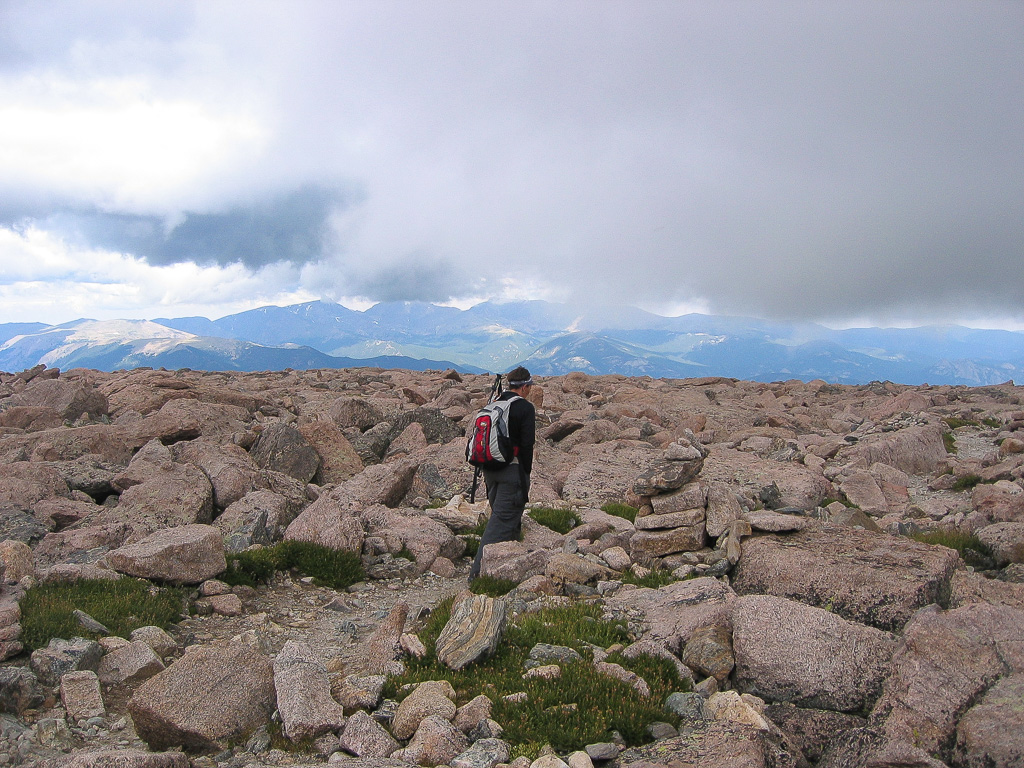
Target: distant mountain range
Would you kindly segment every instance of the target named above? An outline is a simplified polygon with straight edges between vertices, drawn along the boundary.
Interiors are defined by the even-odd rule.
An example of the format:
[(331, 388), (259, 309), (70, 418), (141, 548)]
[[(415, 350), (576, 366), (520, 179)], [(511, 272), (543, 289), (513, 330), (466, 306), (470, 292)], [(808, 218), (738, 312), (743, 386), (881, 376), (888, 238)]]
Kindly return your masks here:
[(878, 379), (904, 383), (984, 385), (1024, 378), (1024, 333), (949, 326), (931, 326), (909, 329), (864, 329), (832, 330), (816, 324), (788, 324), (745, 318), (693, 314), (669, 318), (624, 305), (580, 312), (568, 305), (540, 301), (480, 304), (466, 310), (415, 302), (380, 303), (363, 312), (320, 301), (284, 307), (269, 306), (213, 320), (201, 317), (105, 321), (80, 320), (55, 327), (36, 323), (0, 324), (0, 370), (17, 371), (41, 363), (62, 368), (85, 367), (107, 370), (145, 366), (213, 370), (267, 370), (367, 366), (423, 370), (453, 367), (464, 372), (506, 371), (522, 362), (539, 376), (576, 372), (676, 378), (718, 376), (761, 381), (818, 378), (837, 383), (864, 383)]

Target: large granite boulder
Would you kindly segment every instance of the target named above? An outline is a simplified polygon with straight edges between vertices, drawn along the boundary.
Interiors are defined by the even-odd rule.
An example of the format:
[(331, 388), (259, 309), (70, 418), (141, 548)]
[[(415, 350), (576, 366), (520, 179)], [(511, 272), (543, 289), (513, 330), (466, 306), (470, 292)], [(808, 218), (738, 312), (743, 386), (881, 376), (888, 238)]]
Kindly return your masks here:
[(182, 584), (198, 584), (224, 571), (227, 566), (221, 534), (217, 528), (207, 525), (187, 525), (156, 531), (135, 544), (130, 544), (108, 553), (104, 559), (105, 565), (111, 569), (127, 575)]
[(733, 647), (736, 663), (735, 680), (738, 688), (768, 700), (789, 702), (800, 706), (854, 713), (868, 711), (878, 696), (896, 646), (893, 635), (877, 629), (845, 620), (830, 612), (790, 600), (766, 595), (738, 597), (732, 609)]
[(732, 585), (738, 594), (765, 594), (794, 599), (816, 607), (827, 607), (841, 617), (891, 631), (900, 629), (917, 608), (933, 603), (949, 605), (952, 576), (960, 560), (955, 550), (919, 543), (906, 538), (848, 528), (838, 529), (813, 527), (790, 535), (755, 536), (744, 541), (742, 557), (734, 570)]
[(265, 656), (242, 645), (233, 645), (228, 647), (194, 646), (164, 671), (141, 684), (127, 704), (138, 735), (153, 749), (163, 750), (179, 747), (199, 752), (223, 749), (227, 742), (245, 735), (268, 723), (276, 704), (272, 664)]
[(330, 494), (323, 494), (299, 514), (288, 526), (284, 534), (284, 540), (304, 541), (333, 549), (361, 553), (365, 534), (364, 526), (357, 514), (358, 508), (356, 504), (339, 501)]
[(242, 447), (232, 443), (223, 443), (208, 439), (201, 438), (196, 440), (177, 443), (171, 447), (171, 454), (177, 462), (190, 464), (200, 468), (210, 481), (213, 491), (213, 502), (216, 509), (223, 510), (249, 493), (265, 486), (259, 470), (248, 453)]
[(884, 432), (868, 435), (838, 453), (837, 460), (845, 464), (863, 460), (865, 466), (869, 467), (877, 462), (887, 464), (909, 474), (928, 474), (942, 467), (948, 458), (942, 436), (942, 428), (936, 425), (910, 426), (893, 432)]
[(413, 554), (418, 572), (428, 570), (438, 556), (453, 560), (462, 555), (465, 549), (465, 542), (453, 534), (451, 529), (419, 510), (408, 508), (391, 509), (379, 504), (365, 509), (360, 515), (368, 534), (382, 538), (385, 542), (389, 553), (396, 554), (404, 548)]
[(114, 485), (122, 490), (116, 510), (104, 511), (103, 519), (125, 521), (144, 531), (153, 531), (161, 528), (194, 524), (205, 524), (211, 522), (213, 509), (213, 488), (205, 473), (195, 465), (175, 463), (168, 448), (157, 441), (150, 441), (135, 457), (124, 473), (114, 478)]
[(301, 423), (298, 428), (302, 435), (316, 451), (320, 458), (319, 470), (314, 479), (322, 483), (339, 483), (347, 480), (364, 470), (364, 462), (339, 427), (329, 419)]
[(451, 722), (456, 714), (457, 708), (454, 702), (455, 692), (450, 683), (446, 681), (427, 681), (420, 684), (400, 703), (392, 721), (391, 730), (396, 738), (405, 740), (413, 736), (423, 720), (429, 717), (435, 717)]
[(806, 510), (814, 509), (824, 498), (836, 495), (835, 489), (820, 470), (790, 461), (783, 462), (762, 458), (756, 454), (717, 446), (704, 461), (701, 478), (710, 484), (721, 483), (756, 496), (764, 486), (774, 483), (779, 492), (772, 508), (793, 507)]
[(253, 460), (260, 468), (281, 472), (307, 483), (311, 481), (320, 467), (320, 456), (299, 430), (289, 424), (278, 422), (266, 426), (260, 434), (250, 452)]
[(95, 419), (108, 414), (109, 403), (103, 393), (87, 382), (58, 379), (35, 379), (21, 392), (10, 397), (5, 405), (9, 407), (18, 406), (27, 406), (52, 410), (62, 421), (75, 421), (84, 416)]
[(1012, 563), (1024, 563), (1024, 521), (996, 523), (985, 527), (977, 531), (976, 535), (981, 542), (989, 547), (998, 567), (1003, 567)]
[(1002, 679), (986, 692), (978, 703), (971, 707), (958, 723), (954, 762), (972, 768), (981, 768), (989, 766), (1007, 767), (1024, 765), (1024, 715), (1021, 710), (1024, 699), (1024, 674), (1018, 673)]
[(6, 464), (0, 477), (0, 502), (4, 502), (24, 508), (32, 508), (39, 500), (55, 498), (66, 498), (70, 495), (68, 485), (58, 471), (51, 466), (38, 462), (19, 461)]
[(618, 440), (598, 445), (581, 446), (574, 451), (575, 465), (568, 471), (562, 486), (562, 497), (566, 499), (579, 499), (592, 500), (599, 504), (607, 501), (620, 502), (630, 497), (637, 474), (637, 467), (647, 466), (658, 454), (654, 448), (647, 443)]

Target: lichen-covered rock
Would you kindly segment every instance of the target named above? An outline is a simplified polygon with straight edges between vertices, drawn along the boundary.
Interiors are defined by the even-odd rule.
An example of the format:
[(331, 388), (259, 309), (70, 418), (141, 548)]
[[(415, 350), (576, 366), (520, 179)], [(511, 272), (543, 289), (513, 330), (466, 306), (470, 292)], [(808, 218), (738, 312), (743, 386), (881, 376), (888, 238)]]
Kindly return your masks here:
[(714, 677), (722, 684), (732, 671), (735, 665), (730, 631), (726, 626), (712, 625), (696, 628), (686, 643), (681, 657), (684, 664), (704, 677)]
[(5, 666), (0, 668), (0, 713), (19, 715), (26, 710), (40, 706), (44, 700), (44, 693), (40, 686), (37, 678), (29, 669), (19, 666)]
[(1024, 612), (1007, 607), (982, 604), (970, 604), (954, 610), (944, 611), (933, 605), (918, 611), (904, 629), (901, 646), (893, 659), (892, 670), (873, 714), (872, 721), (878, 723), (887, 741), (911, 743), (935, 755), (952, 740), (960, 714), (1007, 671), (1024, 672)]
[(303, 482), (311, 482), (320, 466), (320, 456), (299, 430), (289, 424), (279, 422), (266, 426), (260, 434), (250, 452), (253, 461), (260, 467), (284, 473)]
[(17, 582), (26, 577), (35, 574), (35, 562), (32, 550), (25, 542), (13, 540), (0, 541), (0, 569), (2, 569), (4, 581)]
[(681, 488), (697, 477), (703, 467), (704, 459), (699, 455), (686, 461), (664, 461), (657, 464), (640, 475), (634, 482), (633, 491), (637, 496), (652, 496), (672, 491)]
[(1024, 563), (1024, 521), (996, 523), (982, 528), (975, 533), (979, 540), (990, 549), (998, 567), (1003, 567), (1012, 563)]
[(85, 670), (96, 671), (103, 655), (100, 645), (94, 641), (79, 637), (68, 640), (53, 637), (45, 648), (40, 648), (32, 652), (30, 660), (30, 667), (42, 684), (53, 687), (58, 685), (62, 676), (69, 672)]
[(1024, 673), (1018, 673), (1002, 679), (986, 692), (979, 702), (966, 712), (957, 725), (957, 738), (955, 750), (956, 763), (971, 768), (983, 768), (989, 766), (1018, 766), (1024, 764), (1024, 732), (1021, 708), (1024, 701)]
[(740, 594), (766, 594), (789, 598), (820, 607), (827, 606), (839, 616), (886, 630), (898, 630), (905, 624), (916, 609), (932, 603), (949, 604), (952, 576), (960, 559), (955, 551), (906, 539), (854, 529), (827, 529), (814, 527), (791, 535), (751, 537), (744, 542), (742, 555), (733, 574), (732, 587)]

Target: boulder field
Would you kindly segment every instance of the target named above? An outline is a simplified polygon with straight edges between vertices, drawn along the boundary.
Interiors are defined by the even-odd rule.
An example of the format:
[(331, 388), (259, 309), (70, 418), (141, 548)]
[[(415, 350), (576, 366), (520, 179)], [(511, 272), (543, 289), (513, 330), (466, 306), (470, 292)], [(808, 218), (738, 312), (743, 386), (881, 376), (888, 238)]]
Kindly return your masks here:
[[(464, 460), (465, 429), (487, 397), (492, 378), (447, 372), (364, 369), (258, 372), (57, 370), (42, 367), (0, 376), (0, 765), (166, 768), (296, 765), (560, 768), (689, 766), (1006, 767), (1024, 765), (1024, 391), (1012, 383), (980, 388), (787, 381), (767, 384), (718, 378), (676, 380), (571, 374), (541, 379), (533, 394), (539, 429), (529, 506), (570, 510), (578, 524), (565, 535), (525, 518), (523, 540), (488, 546), (481, 572), (519, 584), (507, 597), (492, 599), (467, 593), (466, 536), (486, 517), (486, 503), (467, 501), (474, 470)], [(459, 599), (437, 649), (452, 669), (464, 669), (501, 642), (501, 628), (519, 612), (569, 600), (590, 600), (630, 628), (624, 653), (669, 658), (693, 685), (663, 703), (681, 724), (652, 723), (649, 744), (594, 743), (573, 754), (514, 758), (485, 696), (462, 702), (447, 680), (422, 683), (399, 704), (382, 697), (385, 681), (424, 649), (416, 633), (428, 611), (450, 595)], [(117, 638), (80, 611), (81, 634), (27, 650), (22, 641), (21, 602), (37, 583), (129, 577), (185, 587), (194, 608), (166, 630), (148, 626)], [(359, 555), (368, 578), (339, 592), (290, 572), (277, 572), (266, 586), (233, 588), (218, 579), (232, 554), (290, 539)], [(648, 684), (595, 649), (594, 665), (643, 692)], [(560, 659), (548, 646), (528, 674), (557, 676)], [(658, 588), (627, 584), (657, 568), (678, 579)], [(958, 549), (918, 540), (932, 531), (970, 543)], [(617, 515), (609, 503), (636, 508), (633, 521)], [(273, 749), (271, 733), (293, 744), (293, 750)]]

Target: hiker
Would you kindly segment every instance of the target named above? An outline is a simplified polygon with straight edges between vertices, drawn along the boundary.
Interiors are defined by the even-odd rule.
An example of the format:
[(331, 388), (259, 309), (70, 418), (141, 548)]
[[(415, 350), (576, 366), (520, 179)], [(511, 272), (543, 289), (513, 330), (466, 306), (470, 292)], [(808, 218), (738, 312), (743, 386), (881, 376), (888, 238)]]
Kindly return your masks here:
[(534, 406), (527, 398), (533, 384), (530, 372), (526, 368), (519, 366), (507, 374), (508, 389), (497, 398), (501, 401), (511, 401), (508, 412), (508, 431), (514, 454), (512, 462), (500, 469), (484, 468), (483, 472), (491, 514), (479, 544), (469, 575), (470, 581), (479, 576), (482, 555), (485, 545), (504, 541), (517, 540), (520, 534), (523, 514), (528, 498), (535, 440), (536, 411)]

